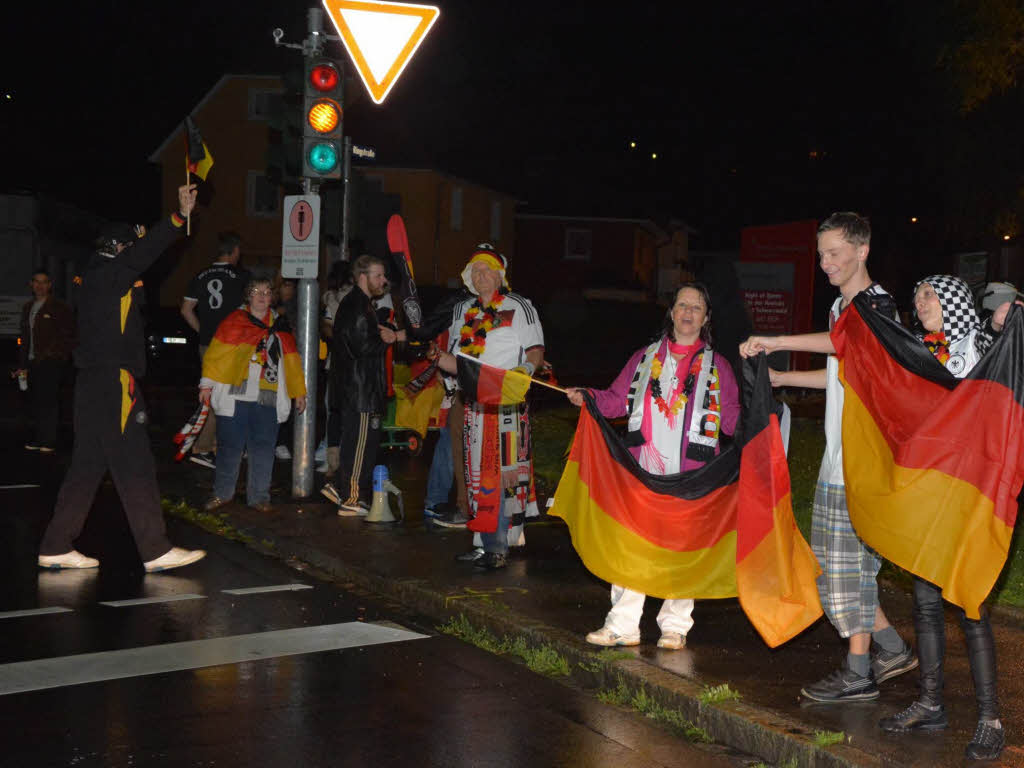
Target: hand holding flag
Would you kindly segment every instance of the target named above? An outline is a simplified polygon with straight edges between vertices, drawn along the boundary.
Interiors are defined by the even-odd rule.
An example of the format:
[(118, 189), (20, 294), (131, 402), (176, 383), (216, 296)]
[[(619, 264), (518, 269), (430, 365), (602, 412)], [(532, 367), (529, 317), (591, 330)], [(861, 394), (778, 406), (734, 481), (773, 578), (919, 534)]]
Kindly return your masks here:
[[(184, 124), (184, 130), (186, 146), (186, 186), (190, 180), (190, 174), (194, 174), (205, 181), (214, 163), (213, 159), (197, 127), (189, 115), (185, 117)], [(187, 233), (190, 234), (190, 214), (187, 218)]]

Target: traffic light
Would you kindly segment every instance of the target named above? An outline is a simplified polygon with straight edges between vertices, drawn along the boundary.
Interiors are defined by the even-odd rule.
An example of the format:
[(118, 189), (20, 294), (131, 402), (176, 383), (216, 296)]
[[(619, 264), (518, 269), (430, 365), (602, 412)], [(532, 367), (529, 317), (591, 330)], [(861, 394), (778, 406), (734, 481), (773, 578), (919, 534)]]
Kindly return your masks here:
[(304, 113), (302, 159), (304, 176), (314, 179), (337, 179), (341, 177), (342, 166), (343, 90), (344, 85), (340, 63), (326, 58), (312, 57), (306, 59), (304, 86)]

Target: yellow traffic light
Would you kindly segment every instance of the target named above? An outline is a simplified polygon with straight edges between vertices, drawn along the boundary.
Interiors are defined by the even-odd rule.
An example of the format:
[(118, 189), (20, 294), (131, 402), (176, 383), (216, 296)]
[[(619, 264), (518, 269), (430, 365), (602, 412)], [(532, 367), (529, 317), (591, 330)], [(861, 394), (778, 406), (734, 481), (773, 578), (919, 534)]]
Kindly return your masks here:
[(340, 120), (340, 106), (331, 100), (324, 99), (315, 102), (309, 110), (307, 115), (307, 119), (309, 126), (319, 133), (328, 133), (334, 130), (338, 127)]

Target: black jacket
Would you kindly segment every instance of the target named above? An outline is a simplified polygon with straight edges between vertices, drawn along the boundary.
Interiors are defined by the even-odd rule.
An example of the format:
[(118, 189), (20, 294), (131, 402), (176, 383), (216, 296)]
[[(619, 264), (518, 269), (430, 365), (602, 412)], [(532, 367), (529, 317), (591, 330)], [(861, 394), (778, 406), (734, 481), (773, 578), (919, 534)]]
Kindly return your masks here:
[(82, 275), (82, 283), (78, 297), (78, 329), (79, 343), (74, 352), (75, 366), (81, 369), (105, 367), (122, 368), (138, 378), (145, 374), (144, 322), (140, 306), (141, 292), (135, 285), (141, 274), (159, 257), (182, 232), (182, 227), (178, 226), (168, 217), (150, 229), (145, 236), (111, 259), (96, 253)]
[(31, 337), (34, 361), (52, 360), (67, 361), (70, 357), (75, 344), (75, 319), (73, 311), (69, 305), (51, 295), (47, 297), (37, 314), (33, 328), (29, 327), (30, 313), (34, 300), (29, 301), (22, 307), (21, 322), (21, 343), (19, 349), (19, 368), (27, 368), (30, 342)]
[(385, 356), (388, 346), (381, 340), (376, 313), (370, 300), (357, 285), (341, 301), (336, 312), (331, 343), (332, 405), (339, 409), (343, 408), (366, 413), (383, 413), (386, 389)]

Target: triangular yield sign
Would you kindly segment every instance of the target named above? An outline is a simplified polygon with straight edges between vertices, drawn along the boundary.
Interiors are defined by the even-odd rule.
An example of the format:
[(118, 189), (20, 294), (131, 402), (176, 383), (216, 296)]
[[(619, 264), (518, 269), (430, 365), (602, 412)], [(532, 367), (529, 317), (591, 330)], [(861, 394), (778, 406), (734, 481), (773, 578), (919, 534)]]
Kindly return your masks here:
[(368, 0), (323, 0), (324, 5), (373, 101), (378, 104), (382, 103), (440, 14), (438, 7), (394, 2), (379, 2)]

